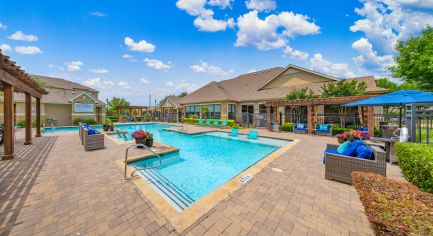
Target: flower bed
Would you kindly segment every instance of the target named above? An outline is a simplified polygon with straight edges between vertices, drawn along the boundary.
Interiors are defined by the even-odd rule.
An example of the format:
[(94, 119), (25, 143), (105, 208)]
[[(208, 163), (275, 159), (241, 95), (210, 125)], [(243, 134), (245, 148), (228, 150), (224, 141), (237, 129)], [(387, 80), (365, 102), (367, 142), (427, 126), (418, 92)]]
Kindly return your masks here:
[(433, 235), (433, 194), (426, 193), (421, 191), (415, 186), (409, 183), (404, 183), (386, 178), (380, 175), (370, 173), (356, 172), (352, 172), (353, 184), (357, 191), (363, 204), (369, 220), (378, 235)]

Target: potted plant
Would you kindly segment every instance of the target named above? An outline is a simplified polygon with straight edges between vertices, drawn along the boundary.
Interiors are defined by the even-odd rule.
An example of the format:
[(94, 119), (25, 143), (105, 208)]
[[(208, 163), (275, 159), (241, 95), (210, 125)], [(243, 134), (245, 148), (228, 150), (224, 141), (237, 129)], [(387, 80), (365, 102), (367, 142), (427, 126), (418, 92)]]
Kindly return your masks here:
[(338, 141), (339, 145), (340, 144), (344, 142), (347, 141), (347, 137), (346, 133), (343, 133), (336, 135), (336, 137)]
[(153, 135), (152, 133), (148, 133), (147, 137), (146, 138), (145, 145), (149, 147), (152, 147), (153, 145)]
[(146, 144), (146, 140), (149, 134), (147, 134), (149, 133), (143, 130), (139, 130), (135, 131), (132, 135), (132, 136), (135, 140), (135, 143), (138, 144)]
[(112, 131), (114, 130), (114, 126), (112, 121), (110, 120), (112, 119), (106, 118), (104, 123), (103, 124), (103, 130), (106, 131)]

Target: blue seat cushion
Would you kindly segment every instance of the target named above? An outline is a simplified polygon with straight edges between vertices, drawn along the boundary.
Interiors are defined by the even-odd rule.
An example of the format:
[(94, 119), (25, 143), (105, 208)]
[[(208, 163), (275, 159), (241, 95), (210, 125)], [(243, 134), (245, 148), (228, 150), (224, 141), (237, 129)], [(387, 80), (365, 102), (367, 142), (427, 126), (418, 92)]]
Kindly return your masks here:
[(357, 158), (370, 159), (370, 160), (375, 158), (374, 157), (373, 150), (369, 147), (367, 145), (363, 144), (364, 145), (359, 145), (356, 150), (356, 156)]
[[(340, 155), (337, 150), (327, 148), (328, 149), (325, 149), (324, 153), (327, 154), (325, 153), (338, 154)], [(323, 164), (326, 164), (326, 155), (324, 155), (323, 158)]]
[(356, 151), (358, 146), (363, 145), (365, 145), (362, 141), (358, 140), (356, 140), (352, 142), (350, 147), (343, 152), (342, 155), (351, 156), (356, 156)]
[(303, 130), (306, 129), (306, 125), (302, 123), (299, 123), (295, 124), (295, 129), (299, 130)]
[(319, 126), (318, 124), (317, 131), (322, 132), (329, 132), (330, 130), (330, 125), (324, 124), (320, 124)]

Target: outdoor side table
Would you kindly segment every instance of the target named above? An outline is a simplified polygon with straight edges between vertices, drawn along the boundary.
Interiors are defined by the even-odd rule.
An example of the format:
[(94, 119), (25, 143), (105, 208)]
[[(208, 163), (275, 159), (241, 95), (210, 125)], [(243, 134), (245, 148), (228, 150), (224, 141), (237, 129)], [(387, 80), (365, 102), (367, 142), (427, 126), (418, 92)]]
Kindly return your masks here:
[(395, 163), (397, 162), (395, 154), (395, 150), (394, 147), (395, 141), (390, 138), (371, 137), (370, 140), (374, 142), (381, 142), (385, 143), (386, 155), (387, 161), (388, 159), (390, 163)]

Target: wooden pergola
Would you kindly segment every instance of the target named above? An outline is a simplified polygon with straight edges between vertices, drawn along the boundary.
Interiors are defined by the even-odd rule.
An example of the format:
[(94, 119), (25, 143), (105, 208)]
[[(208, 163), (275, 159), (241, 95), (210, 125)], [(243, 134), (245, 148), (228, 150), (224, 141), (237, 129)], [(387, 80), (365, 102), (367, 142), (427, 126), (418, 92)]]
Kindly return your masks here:
[(122, 116), (121, 110), (128, 110), (128, 112), (130, 115), (131, 117), (132, 111), (136, 110), (135, 111), (139, 110), (140, 112), (140, 118), (143, 118), (143, 110), (146, 114), (148, 112), (149, 108), (148, 106), (137, 106), (130, 105), (126, 106), (118, 106), (116, 107), (117, 111), (118, 118), (118, 122), (121, 122), (123, 117)]
[[(281, 100), (271, 101), (266, 103), (267, 117), (267, 129), (271, 131), (271, 108), (275, 109), (274, 110), (274, 120), (278, 123), (278, 107), (289, 106), (307, 106), (307, 119), (308, 133), (311, 134), (312, 133), (317, 122), (317, 106), (322, 105), (343, 105), (348, 103), (357, 101), (369, 98), (376, 95), (366, 95), (364, 96), (339, 97), (323, 98), (300, 99), (294, 100)], [(362, 113), (365, 124), (368, 128), (369, 135), (373, 135), (374, 129), (374, 112), (373, 107), (362, 107)]]
[(38, 84), (13, 61), (7, 56), (3, 54), (0, 49), (0, 85), (3, 92), (4, 102), (3, 100), (4, 110), (4, 153), (1, 160), (14, 159), (14, 112), (13, 108), (14, 100), (14, 92), (23, 93), (25, 94), (25, 119), (26, 123), (25, 130), (25, 145), (29, 145), (32, 143), (31, 118), (31, 101), (33, 96), (36, 100), (36, 137), (41, 137), (40, 128), (40, 104), (42, 96), (49, 93), (45, 89), (41, 88)]

